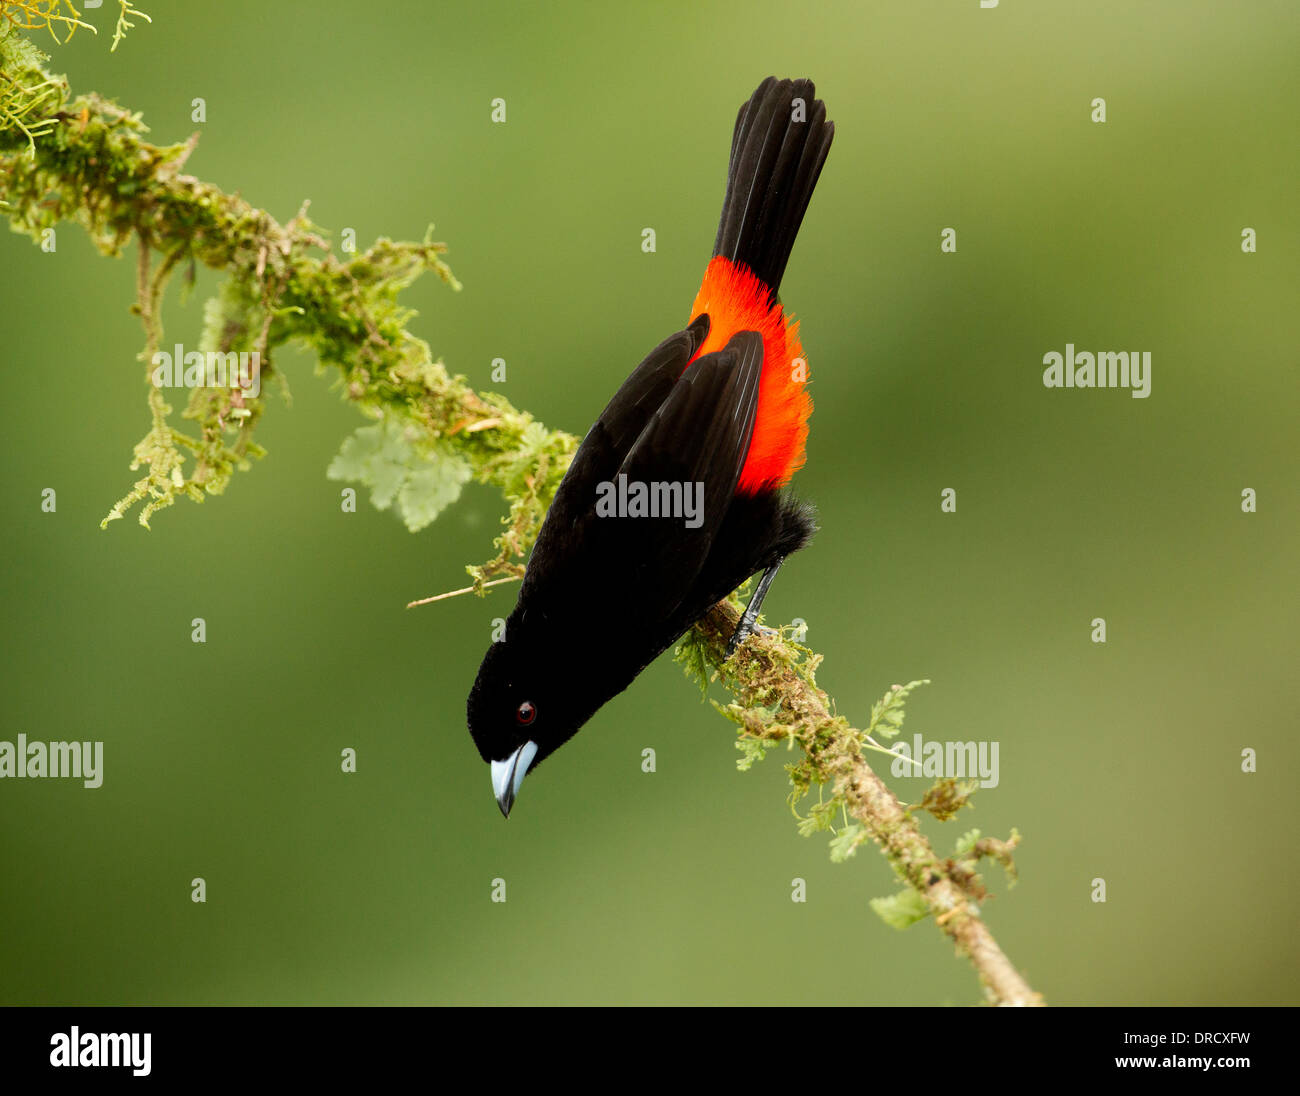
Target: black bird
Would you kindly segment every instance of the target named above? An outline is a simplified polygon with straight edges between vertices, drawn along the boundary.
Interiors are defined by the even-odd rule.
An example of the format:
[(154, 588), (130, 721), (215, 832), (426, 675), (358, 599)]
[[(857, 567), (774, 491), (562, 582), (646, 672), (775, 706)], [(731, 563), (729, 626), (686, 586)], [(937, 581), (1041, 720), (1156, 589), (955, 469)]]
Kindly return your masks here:
[(713, 254), (686, 328), (667, 337), (627, 378), (584, 438), (555, 496), (531, 553), (517, 603), (499, 640), (488, 649), (468, 699), (468, 726), (482, 758), (489, 763), (499, 809), (508, 816), (525, 775), (576, 733), (586, 721), (713, 606), (755, 572), (764, 572), (728, 651), (744, 641), (781, 560), (807, 543), (814, 531), (813, 510), (783, 490), (803, 462), (811, 402), (804, 388), (808, 375), (796, 324), (786, 318), (777, 293), (790, 252), (833, 139), (834, 129), (811, 81), (767, 78), (740, 109), (732, 140), (727, 188)]

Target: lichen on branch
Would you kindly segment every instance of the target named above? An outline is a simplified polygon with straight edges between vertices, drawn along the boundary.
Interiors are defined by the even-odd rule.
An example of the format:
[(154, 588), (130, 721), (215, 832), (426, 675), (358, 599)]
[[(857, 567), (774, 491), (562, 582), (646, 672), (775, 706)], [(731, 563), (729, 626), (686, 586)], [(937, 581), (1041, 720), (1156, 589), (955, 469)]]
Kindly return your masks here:
[(182, 496), (198, 501), (226, 490), (233, 474), (263, 453), (253, 434), (269, 397), (237, 387), (193, 387), (182, 417), (194, 425), (188, 432), (172, 424), (168, 390), (151, 384), (155, 353), (166, 352), (161, 311), (167, 285), (178, 272), (192, 283), (196, 263), (224, 273), (227, 280), (207, 305), (197, 353), (257, 353), (262, 381), (275, 377), (277, 349), (294, 340), (314, 351), (322, 368), (336, 370), (343, 394), (366, 416), (406, 440), (411, 476), (401, 504), (409, 525), (418, 526), (454, 497), (467, 471), (504, 492), (511, 509), (492, 561), (471, 569), (477, 585), (500, 574), (516, 574), (577, 443), (574, 437), (546, 429), (498, 395), (476, 393), (461, 376), (452, 376), (408, 326), (416, 314), (398, 300), (401, 292), (425, 272), (458, 289), (440, 243), (379, 240), (362, 254), (338, 256), (304, 207), (285, 224), (245, 201), (183, 171), (198, 139), (162, 146), (148, 142), (142, 118), (95, 94), (71, 97), (66, 81), (44, 72), (45, 57), (21, 36), (0, 38), (0, 80), (28, 90), (0, 124), (0, 200), (13, 229), (38, 240), (63, 220), (81, 225), (103, 255), (120, 256), (133, 240), (137, 246), (137, 308), (145, 333), (141, 372), (148, 387), (149, 431), (134, 449), (131, 468), (145, 472), (107, 514), (105, 524), (138, 506), (141, 524)]
[[(981, 915), (980, 903), (987, 895), (974, 866), (982, 855), (998, 860), (1014, 879), (1011, 853), (1020, 840), (1015, 831), (1006, 843), (969, 835), (959, 841), (952, 857), (940, 857), (922, 832), (914, 811), (904, 806), (867, 763), (870, 734), (901, 727), (903, 698), (921, 682), (892, 688), (876, 706), (867, 731), (857, 729), (835, 711), (833, 701), (815, 683), (821, 657), (778, 632), (754, 634), (727, 660), (725, 648), (740, 618), (743, 607), (734, 596), (713, 607), (679, 646), (678, 657), (698, 683), (701, 671), (722, 685), (733, 700), (722, 710), (739, 728), (742, 762), (760, 759), (771, 745), (782, 742), (802, 755), (787, 767), (792, 783), (791, 807), (814, 787), (829, 791), (800, 823), (803, 834), (832, 830), (831, 859), (845, 860), (867, 839), (877, 844), (905, 888), (900, 894), (871, 902), (876, 913), (897, 929), (930, 916), (976, 968), (987, 998), (994, 1004), (1035, 1005), (1043, 1003), (1003, 953)], [(956, 790), (943, 780), (932, 791), (936, 801), (952, 807)], [(835, 832), (836, 817), (842, 818), (842, 828)]]

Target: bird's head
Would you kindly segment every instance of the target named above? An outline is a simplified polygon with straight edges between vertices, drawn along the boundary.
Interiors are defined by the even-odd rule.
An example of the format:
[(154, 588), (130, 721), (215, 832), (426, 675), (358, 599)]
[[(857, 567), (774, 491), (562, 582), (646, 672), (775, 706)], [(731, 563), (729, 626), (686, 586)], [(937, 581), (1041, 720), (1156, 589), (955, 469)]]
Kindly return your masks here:
[(503, 814), (508, 817), (526, 774), (570, 739), (600, 704), (578, 704), (582, 684), (566, 680), (563, 666), (556, 664), (554, 645), (532, 644), (513, 636), (492, 644), (484, 658), (468, 698), (467, 711), (468, 726), (479, 753), (490, 766), (493, 793)]

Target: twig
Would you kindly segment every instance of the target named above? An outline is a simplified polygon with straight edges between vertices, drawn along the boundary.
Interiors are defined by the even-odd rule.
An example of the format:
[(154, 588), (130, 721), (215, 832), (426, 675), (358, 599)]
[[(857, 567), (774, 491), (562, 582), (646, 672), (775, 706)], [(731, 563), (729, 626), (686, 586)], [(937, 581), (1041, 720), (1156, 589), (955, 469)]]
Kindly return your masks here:
[[(475, 592), (477, 587), (471, 586), (416, 600), (407, 603), (406, 608), (410, 608), (432, 603), (453, 597)], [(504, 578), (482, 583), (484, 589), (511, 582), (520, 581), (522, 576), (511, 575)]]

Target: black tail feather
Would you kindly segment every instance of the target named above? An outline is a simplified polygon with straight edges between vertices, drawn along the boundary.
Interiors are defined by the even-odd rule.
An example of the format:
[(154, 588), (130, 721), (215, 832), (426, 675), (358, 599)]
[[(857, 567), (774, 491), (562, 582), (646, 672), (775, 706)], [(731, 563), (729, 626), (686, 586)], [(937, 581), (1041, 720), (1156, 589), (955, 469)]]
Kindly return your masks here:
[[(769, 288), (775, 300), (789, 256), (834, 136), (834, 125), (826, 117), (825, 103), (816, 99), (812, 80), (779, 80), (769, 76), (740, 109), (733, 135), (728, 182), (714, 253), (749, 267)], [(802, 115), (796, 116), (796, 100), (802, 100)]]

